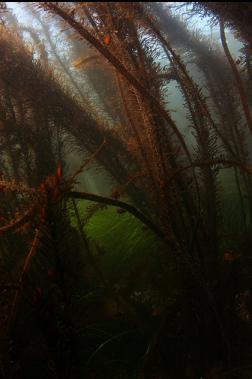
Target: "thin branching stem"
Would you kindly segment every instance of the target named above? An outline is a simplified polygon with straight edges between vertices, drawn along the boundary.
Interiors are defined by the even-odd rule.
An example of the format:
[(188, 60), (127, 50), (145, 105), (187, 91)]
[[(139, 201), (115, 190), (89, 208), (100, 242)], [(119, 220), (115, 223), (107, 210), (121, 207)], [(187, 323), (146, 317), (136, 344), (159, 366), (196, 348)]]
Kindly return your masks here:
[(146, 89), (126, 68), (116, 57), (116, 56), (111, 53), (107, 47), (106, 47), (86, 29), (75, 20), (71, 15), (67, 13), (55, 3), (51, 2), (52, 3), (40, 3), (44, 8), (46, 10), (50, 11), (59, 16), (64, 20), (85, 39), (90, 43), (119, 71), (133, 87), (135, 87), (141, 94), (160, 114), (164, 118), (175, 133), (183, 148), (189, 161), (192, 161), (190, 153), (182, 135), (178, 129), (176, 125), (169, 115), (167, 111), (162, 107), (155, 97), (150, 94)]
[(220, 19), (220, 34), (223, 48), (231, 68), (234, 75), (242, 106), (247, 123), (248, 129), (249, 129), (251, 134), (252, 134), (252, 119), (248, 101), (245, 89), (243, 83), (236, 65), (229, 50), (226, 39), (224, 23), (222, 19)]
[(78, 199), (82, 199), (96, 202), (108, 205), (110, 205), (125, 209), (126, 210), (132, 214), (147, 226), (156, 234), (162, 239), (164, 240), (165, 238), (163, 232), (159, 229), (160, 228), (156, 225), (141, 212), (138, 209), (131, 205), (116, 199), (109, 198), (98, 195), (85, 192), (82, 192), (72, 191), (65, 195), (71, 198)]

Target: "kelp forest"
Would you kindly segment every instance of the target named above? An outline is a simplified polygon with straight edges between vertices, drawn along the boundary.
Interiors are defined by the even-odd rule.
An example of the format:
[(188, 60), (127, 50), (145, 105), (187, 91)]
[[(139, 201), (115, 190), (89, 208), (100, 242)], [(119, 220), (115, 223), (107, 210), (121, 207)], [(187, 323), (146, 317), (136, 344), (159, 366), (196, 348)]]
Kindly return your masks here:
[(245, 2), (30, 2), (8, 3), (0, 2), (0, 330), (0, 379), (252, 379), (252, 43), (252, 4)]

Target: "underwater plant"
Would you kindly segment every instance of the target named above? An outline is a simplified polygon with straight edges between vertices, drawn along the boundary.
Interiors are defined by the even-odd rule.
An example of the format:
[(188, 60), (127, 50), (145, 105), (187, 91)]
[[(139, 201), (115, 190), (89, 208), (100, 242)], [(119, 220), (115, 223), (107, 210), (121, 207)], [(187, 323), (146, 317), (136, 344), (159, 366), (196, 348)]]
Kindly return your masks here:
[[(193, 3), (185, 4), (121, 2), (72, 3), (40, 2), (23, 4), (22, 8), (35, 24), (21, 23), (5, 3), (0, 3), (0, 138), (1, 202), (0, 225), (1, 319), (0, 317), (2, 378), (25, 378), (39, 376), (53, 378), (182, 378), (247, 376), (251, 374), (249, 339), (251, 335), (251, 235), (252, 198), (251, 133), (251, 35), (248, 3)], [(220, 42), (191, 29), (188, 22), (181, 21), (180, 11), (184, 6), (189, 17), (196, 15), (210, 16), (213, 25), (219, 27)], [(230, 27), (241, 42), (240, 59), (234, 57), (229, 44)], [(85, 188), (88, 181), (99, 182), (99, 193), (93, 193)], [(171, 107), (171, 96), (177, 96), (176, 110)]]

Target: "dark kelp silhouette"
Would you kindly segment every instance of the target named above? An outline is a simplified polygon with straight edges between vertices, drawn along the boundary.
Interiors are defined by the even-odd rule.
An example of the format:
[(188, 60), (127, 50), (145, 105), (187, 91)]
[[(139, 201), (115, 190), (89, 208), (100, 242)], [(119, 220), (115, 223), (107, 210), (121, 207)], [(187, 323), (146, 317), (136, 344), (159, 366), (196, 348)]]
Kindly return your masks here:
[[(0, 116), (1, 172), (0, 267), (1, 273), (0, 294), (8, 306), (0, 305), (1, 366), (3, 378), (43, 377), (66, 378), (96, 377), (127, 378), (230, 377), (233, 373), (241, 378), (251, 374), (251, 352), (247, 344), (251, 335), (251, 293), (248, 279), (251, 275), (250, 234), (252, 211), (251, 154), (251, 44), (250, 5), (246, 3), (191, 3), (189, 14), (204, 14), (220, 27), (221, 46), (191, 30), (163, 3), (72, 3), (40, 2), (23, 6), (36, 22), (36, 28), (20, 24), (3, 2), (0, 8)], [(119, 208), (115, 214), (120, 218), (134, 216), (142, 226), (140, 230), (156, 239), (152, 263), (138, 263), (121, 280), (107, 270), (102, 257), (108, 255), (104, 248), (90, 238), (87, 226), (112, 206)], [(109, 197), (76, 189), (77, 178), (89, 166), (97, 167), (108, 175), (114, 186)], [(191, 139), (181, 131), (181, 125), (175, 122), (165, 94), (174, 81), (184, 101), (182, 105)], [(227, 26), (244, 42), (238, 64), (230, 52), (226, 37)], [(69, 151), (78, 152), (84, 162), (74, 174), (69, 172)], [(55, 34), (62, 26), (61, 42), (57, 43)], [(30, 331), (25, 316), (34, 315)], [(115, 231), (106, 228), (106, 234), (113, 240)], [(95, 203), (86, 207), (84, 216), (80, 207), (88, 202)], [(65, 56), (60, 50), (59, 43), (68, 48)], [(228, 193), (229, 182), (235, 189), (233, 196)], [(230, 177), (223, 183), (223, 172)]]

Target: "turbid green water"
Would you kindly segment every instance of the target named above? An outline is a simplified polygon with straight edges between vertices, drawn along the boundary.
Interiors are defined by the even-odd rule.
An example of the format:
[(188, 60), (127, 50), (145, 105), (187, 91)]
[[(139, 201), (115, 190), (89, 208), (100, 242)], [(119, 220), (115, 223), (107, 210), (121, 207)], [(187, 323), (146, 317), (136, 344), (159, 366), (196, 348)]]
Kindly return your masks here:
[[(158, 237), (139, 220), (134, 216), (127, 212), (121, 213), (121, 209), (109, 206), (99, 210), (83, 225), (83, 229), (89, 241), (90, 246), (100, 263), (109, 275), (117, 279), (121, 276), (127, 275), (128, 270), (136, 264), (144, 263), (146, 267), (150, 266), (152, 261), (163, 244)], [(89, 206), (95, 204), (88, 201), (82, 200), (78, 202), (78, 210), (81, 218), (85, 220), (85, 214)], [(77, 227), (77, 221), (73, 211), (71, 211), (71, 221), (73, 226)]]

